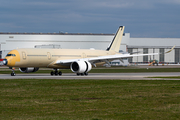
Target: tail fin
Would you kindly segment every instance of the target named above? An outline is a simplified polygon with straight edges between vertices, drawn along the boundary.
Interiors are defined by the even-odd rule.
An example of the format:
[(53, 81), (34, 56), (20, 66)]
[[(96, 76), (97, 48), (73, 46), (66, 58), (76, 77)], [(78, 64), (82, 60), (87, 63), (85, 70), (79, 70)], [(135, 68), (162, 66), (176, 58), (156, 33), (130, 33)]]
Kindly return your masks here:
[(120, 26), (117, 32), (116, 33), (116, 34), (113, 39), (109, 46), (106, 50), (108, 51), (112, 51), (119, 52), (121, 42), (124, 30), (125, 27), (124, 26)]

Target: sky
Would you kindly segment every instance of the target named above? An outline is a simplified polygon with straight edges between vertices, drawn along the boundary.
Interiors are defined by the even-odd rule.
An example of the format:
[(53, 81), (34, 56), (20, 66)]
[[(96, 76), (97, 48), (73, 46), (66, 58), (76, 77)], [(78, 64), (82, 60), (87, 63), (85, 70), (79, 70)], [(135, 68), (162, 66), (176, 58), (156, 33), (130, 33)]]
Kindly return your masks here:
[(164, 38), (180, 38), (180, 0), (28, 0), (2, 0), (0, 6), (0, 32), (14, 32), (25, 33), (23, 32), (32, 33), (52, 33), (56, 32), (57, 33), (61, 32), (76, 33), (116, 33), (119, 26), (125, 26), (125, 33), (130, 33), (131, 37), (135, 37)]

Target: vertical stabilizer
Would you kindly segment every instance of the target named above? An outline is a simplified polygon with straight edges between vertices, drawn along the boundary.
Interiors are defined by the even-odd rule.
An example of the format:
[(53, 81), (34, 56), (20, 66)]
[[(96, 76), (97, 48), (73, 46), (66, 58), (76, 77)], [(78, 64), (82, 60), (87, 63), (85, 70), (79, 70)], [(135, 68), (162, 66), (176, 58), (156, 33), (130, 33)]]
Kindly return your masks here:
[(124, 30), (125, 27), (124, 26), (120, 26), (118, 30), (111, 43), (107, 49), (107, 51), (112, 51), (119, 52), (121, 42)]

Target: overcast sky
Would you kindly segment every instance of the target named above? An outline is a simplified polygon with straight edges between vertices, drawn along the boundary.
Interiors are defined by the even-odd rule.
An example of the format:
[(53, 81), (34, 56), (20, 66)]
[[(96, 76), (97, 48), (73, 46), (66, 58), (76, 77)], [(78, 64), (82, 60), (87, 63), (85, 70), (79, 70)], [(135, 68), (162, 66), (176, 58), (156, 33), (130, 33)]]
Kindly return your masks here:
[(119, 26), (125, 26), (125, 33), (130, 33), (132, 37), (167, 37), (180, 38), (180, 0), (28, 0), (30, 1), (22, 0), (2, 0), (0, 6), (0, 32), (37, 32), (48, 33), (57, 32), (80, 33), (115, 33)]

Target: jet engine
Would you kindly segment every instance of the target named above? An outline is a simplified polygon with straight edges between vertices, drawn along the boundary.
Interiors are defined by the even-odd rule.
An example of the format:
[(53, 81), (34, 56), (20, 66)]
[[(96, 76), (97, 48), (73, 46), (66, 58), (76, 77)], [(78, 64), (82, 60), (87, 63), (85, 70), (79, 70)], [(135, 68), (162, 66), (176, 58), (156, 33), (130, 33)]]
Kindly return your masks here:
[(29, 68), (19, 68), (20, 71), (24, 73), (28, 73), (35, 72), (39, 70), (39, 68), (27, 67)]
[(89, 72), (92, 68), (92, 66), (90, 62), (86, 61), (78, 61), (71, 63), (71, 66), (70, 67), (72, 72), (79, 73), (85, 73)]

